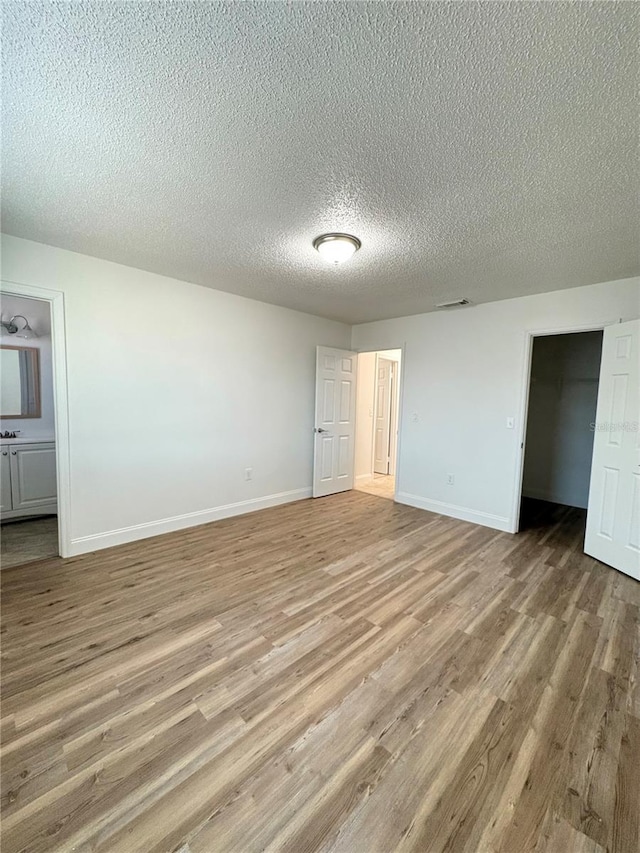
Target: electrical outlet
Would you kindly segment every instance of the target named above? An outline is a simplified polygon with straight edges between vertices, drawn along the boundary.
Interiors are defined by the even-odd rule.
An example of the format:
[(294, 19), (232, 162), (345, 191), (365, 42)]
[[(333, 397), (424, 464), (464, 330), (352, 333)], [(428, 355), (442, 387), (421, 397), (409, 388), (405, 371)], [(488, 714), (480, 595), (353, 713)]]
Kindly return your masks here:
[(513, 417), (507, 417), (506, 422), (506, 427), (509, 429), (514, 429), (515, 425), (515, 418)]
[(450, 473), (448, 474), (447, 475), (447, 484), (451, 486), (455, 485), (454, 484), (455, 478), (454, 474)]
[(245, 481), (249, 481), (252, 480), (252, 475), (253, 471), (252, 467), (247, 467), (245, 470)]

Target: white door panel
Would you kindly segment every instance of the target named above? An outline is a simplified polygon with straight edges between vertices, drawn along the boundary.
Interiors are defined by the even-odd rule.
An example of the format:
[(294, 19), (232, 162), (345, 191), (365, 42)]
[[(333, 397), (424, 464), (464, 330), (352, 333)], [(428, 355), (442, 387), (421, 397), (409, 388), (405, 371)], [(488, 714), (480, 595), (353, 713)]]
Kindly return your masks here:
[(640, 375), (640, 320), (607, 327), (604, 331), (602, 358), (599, 385), (585, 543), (585, 553), (635, 578), (640, 580)]
[(316, 378), (316, 411), (313, 492), (314, 498), (353, 489), (354, 469), (356, 378), (357, 353), (325, 347), (317, 347)]
[(390, 461), (391, 417), (392, 391), (392, 376), (393, 362), (378, 356), (376, 363), (376, 407), (374, 429), (374, 473), (388, 474)]

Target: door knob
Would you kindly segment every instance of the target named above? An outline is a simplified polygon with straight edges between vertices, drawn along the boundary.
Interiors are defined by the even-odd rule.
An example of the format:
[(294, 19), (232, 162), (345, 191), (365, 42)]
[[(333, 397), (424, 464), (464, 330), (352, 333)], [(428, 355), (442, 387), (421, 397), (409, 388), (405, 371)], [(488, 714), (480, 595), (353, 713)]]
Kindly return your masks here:
[(328, 432), (328, 430), (323, 428), (317, 428), (316, 427), (315, 432), (320, 433), (324, 433)]
[(3, 456), (7, 456), (8, 454), (7, 450), (6, 452), (5, 450), (2, 454)]
[(16, 456), (17, 454), (17, 452), (16, 451), (12, 451), (12, 455)]

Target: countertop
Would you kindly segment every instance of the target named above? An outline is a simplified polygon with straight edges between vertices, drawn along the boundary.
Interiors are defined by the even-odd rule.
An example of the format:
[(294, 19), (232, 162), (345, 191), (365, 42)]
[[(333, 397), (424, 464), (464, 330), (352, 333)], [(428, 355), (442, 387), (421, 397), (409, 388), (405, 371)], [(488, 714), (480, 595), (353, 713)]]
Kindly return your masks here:
[(55, 437), (27, 437), (21, 436), (17, 438), (0, 438), (0, 445), (17, 444), (51, 443), (55, 441)]

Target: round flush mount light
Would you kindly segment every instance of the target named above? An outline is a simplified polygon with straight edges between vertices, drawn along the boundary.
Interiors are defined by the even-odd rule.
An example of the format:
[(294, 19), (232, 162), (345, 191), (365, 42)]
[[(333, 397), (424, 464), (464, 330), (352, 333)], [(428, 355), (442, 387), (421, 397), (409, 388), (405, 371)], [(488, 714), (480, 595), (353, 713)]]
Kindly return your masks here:
[(339, 264), (349, 259), (361, 246), (361, 242), (357, 237), (344, 233), (328, 233), (318, 236), (313, 242), (313, 246), (326, 261), (333, 264)]

